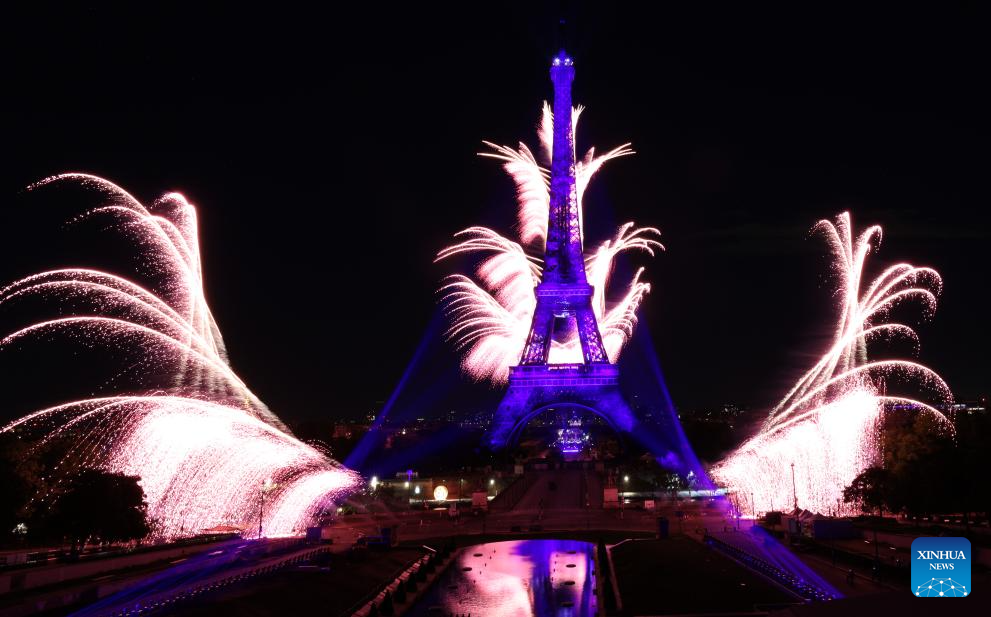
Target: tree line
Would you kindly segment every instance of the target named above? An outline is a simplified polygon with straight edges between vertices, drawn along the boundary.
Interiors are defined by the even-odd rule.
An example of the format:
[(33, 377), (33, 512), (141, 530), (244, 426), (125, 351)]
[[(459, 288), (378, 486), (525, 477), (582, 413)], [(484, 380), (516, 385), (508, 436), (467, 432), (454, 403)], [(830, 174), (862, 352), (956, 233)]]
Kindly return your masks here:
[(898, 411), (886, 413), (879, 437), (882, 441), (882, 456), (875, 464), (859, 474), (844, 491), (845, 502), (859, 504), (864, 512), (875, 514), (886, 512), (920, 517), (936, 514), (962, 514), (967, 518), (972, 512), (987, 515), (991, 501), (991, 480), (986, 472), (986, 445), (991, 437), (991, 418), (987, 412), (960, 413), (954, 418), (952, 429), (928, 413), (916, 411)]
[(45, 443), (26, 441), (16, 434), (0, 434), (0, 543), (9, 546), (68, 546), (76, 553), (87, 543), (118, 543), (145, 538), (152, 530), (152, 522), (148, 516), (146, 499), (138, 477), (87, 467), (70, 443), (58, 440)]

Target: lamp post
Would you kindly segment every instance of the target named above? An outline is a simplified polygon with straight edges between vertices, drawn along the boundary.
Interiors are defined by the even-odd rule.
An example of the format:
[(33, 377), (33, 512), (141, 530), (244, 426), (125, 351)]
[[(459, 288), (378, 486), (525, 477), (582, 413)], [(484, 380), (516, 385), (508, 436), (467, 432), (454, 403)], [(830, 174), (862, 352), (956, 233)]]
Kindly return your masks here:
[(797, 492), (795, 478), (794, 463), (791, 463), (791, 471), (793, 487), (793, 508), (796, 513), (798, 509), (797, 496)]
[(882, 508), (879, 504), (878, 511), (878, 521), (875, 521), (873, 527), (873, 539), (875, 551), (875, 563), (874, 570), (876, 578), (880, 579), (880, 561), (877, 531), (877, 525), (881, 522), (882, 514)]
[[(625, 494), (628, 487), (624, 486), (624, 491), (620, 492), (619, 493), (620, 509), (621, 513), (620, 517), (622, 520), (625, 516)], [(623, 479), (624, 485), (628, 484), (629, 480), (629, 476), (624, 474), (624, 478)]]
[(265, 495), (275, 487), (271, 477), (268, 477), (263, 481), (259, 495), (259, 510), (258, 533), (258, 537), (260, 540), (263, 536), (263, 518)]

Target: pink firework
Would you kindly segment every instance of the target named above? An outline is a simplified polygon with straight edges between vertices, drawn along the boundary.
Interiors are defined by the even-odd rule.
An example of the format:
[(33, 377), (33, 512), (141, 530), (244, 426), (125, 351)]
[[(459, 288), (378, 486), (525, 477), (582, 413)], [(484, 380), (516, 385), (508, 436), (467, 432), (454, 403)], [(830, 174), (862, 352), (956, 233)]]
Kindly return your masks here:
[[(462, 366), (473, 379), (502, 383), (507, 380), (509, 367), (517, 363), (525, 343), (535, 306), (534, 287), (540, 280), (542, 260), (527, 250), (541, 254), (546, 237), (549, 202), (549, 170), (553, 120), (550, 107), (545, 102), (538, 131), (541, 148), (539, 159), (527, 145), (520, 143), (517, 149), (484, 142), (491, 150), (479, 154), (501, 161), (517, 186), (519, 243), (487, 227), (471, 227), (454, 235), (460, 242), (439, 251), (438, 260), (465, 253), (485, 255), (476, 266), (475, 277), (451, 275), (441, 288), (446, 310), (453, 322), (447, 334), (464, 352)], [(651, 227), (638, 228), (627, 222), (617, 230), (616, 235), (585, 255), (586, 269), (595, 294), (593, 304), (610, 360), (616, 361), (636, 324), (636, 311), (651, 286), (641, 280), (643, 269), (639, 269), (616, 302), (606, 302), (616, 256), (625, 251), (638, 249), (651, 255), (664, 248), (657, 239), (660, 231)], [(576, 185), (579, 203), (592, 176), (609, 160), (633, 154), (627, 143), (597, 157), (593, 147), (576, 164)], [(581, 348), (576, 333), (552, 342), (550, 358), (551, 363), (582, 362)], [(572, 121), (576, 127), (582, 108), (573, 110)]]
[(821, 220), (813, 230), (824, 234), (832, 251), (838, 284), (838, 317), (832, 346), (771, 411), (760, 431), (712, 470), (715, 478), (735, 491), (745, 511), (764, 511), (791, 505), (794, 498), (800, 507), (821, 513), (850, 512), (851, 507), (842, 503), (842, 490), (863, 470), (879, 461), (879, 421), (885, 407), (892, 404), (909, 405), (935, 415), (951, 430), (945, 415), (929, 404), (912, 398), (887, 394), (890, 381), (908, 382), (945, 402), (953, 398), (947, 385), (934, 371), (919, 363), (903, 360), (869, 360), (868, 351), (869, 341), (883, 337), (903, 337), (918, 345), (917, 335), (909, 325), (884, 321), (893, 307), (909, 300), (922, 304), (928, 317), (934, 312), (942, 281), (934, 269), (902, 263), (890, 266), (871, 282), (865, 281), (864, 269), (869, 253), (879, 247), (882, 229), (874, 225), (855, 237), (849, 214), (843, 212), (834, 222)]
[[(174, 538), (222, 523), (248, 526), (257, 519), (261, 499), (266, 499), (264, 528), (269, 536), (299, 533), (332, 501), (357, 485), (358, 477), (316, 449), (294, 438), (280, 420), (257, 398), (229, 366), (221, 335), (205, 299), (194, 208), (178, 193), (167, 194), (148, 208), (108, 180), (82, 174), (68, 174), (46, 179), (35, 186), (71, 181), (97, 190), (105, 202), (82, 217), (109, 217), (117, 230), (134, 238), (143, 249), (144, 261), (160, 281), (154, 291), (113, 273), (81, 268), (54, 270), (26, 277), (0, 290), (0, 306), (34, 297), (56, 303), (65, 315), (29, 325), (0, 338), (0, 352), (40, 336), (62, 335), (139, 356), (132, 372), (173, 375), (171, 388), (75, 401), (34, 412), (1, 428), (44, 442), (63, 438), (72, 443), (74, 458), (89, 466), (140, 476), (158, 538)], [(262, 487), (268, 479), (273, 483), (263, 496)]]

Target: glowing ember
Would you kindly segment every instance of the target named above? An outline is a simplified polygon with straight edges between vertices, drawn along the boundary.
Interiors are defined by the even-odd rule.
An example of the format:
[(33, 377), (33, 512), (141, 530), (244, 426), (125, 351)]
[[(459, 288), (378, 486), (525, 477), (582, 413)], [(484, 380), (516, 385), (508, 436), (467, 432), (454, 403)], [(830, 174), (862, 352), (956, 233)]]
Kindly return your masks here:
[[(461, 241), (438, 252), (438, 260), (464, 253), (489, 253), (476, 267), (476, 280), (464, 275), (450, 275), (441, 289), (446, 309), (453, 322), (447, 334), (466, 352), (461, 365), (474, 379), (505, 383), (511, 365), (518, 363), (528, 335), (536, 304), (534, 288), (540, 281), (541, 259), (527, 252), (523, 244), (542, 254), (547, 231), (549, 200), (549, 172), (527, 146), (521, 143), (518, 150), (484, 141), (491, 150), (480, 155), (500, 160), (517, 185), (519, 233), (522, 245), (486, 227), (471, 227), (454, 235)], [(651, 285), (640, 280), (644, 269), (639, 269), (627, 286), (622, 298), (608, 307), (607, 293), (616, 256), (626, 250), (642, 250), (651, 255), (663, 246), (656, 240), (660, 232), (654, 228), (638, 228), (627, 222), (618, 229), (616, 235), (585, 256), (585, 266), (594, 292), (593, 305), (609, 359), (615, 363), (637, 320), (635, 312)], [(627, 143), (597, 157), (593, 148), (576, 165), (576, 189), (579, 203), (590, 179), (607, 161), (634, 153)], [(549, 363), (582, 363), (582, 352), (576, 330), (556, 336), (551, 348)], [(545, 103), (539, 130), (543, 161), (549, 165), (552, 150), (553, 120), (550, 106)], [(572, 122), (576, 127), (582, 108), (573, 109)]]
[[(71, 440), (73, 454), (82, 464), (141, 477), (158, 538), (174, 538), (220, 524), (253, 525), (264, 498), (264, 528), (267, 536), (301, 533), (330, 501), (357, 485), (357, 477), (318, 450), (294, 438), (276, 416), (241, 381), (228, 364), (223, 342), (204, 297), (195, 210), (179, 193), (167, 194), (148, 209), (110, 181), (80, 173), (50, 178), (34, 186), (73, 181), (101, 192), (106, 204), (86, 213), (84, 217), (108, 216), (117, 223), (116, 228), (140, 241), (146, 262), (161, 281), (156, 292), (114, 274), (88, 269), (61, 269), (33, 275), (0, 290), (0, 305), (34, 297), (57, 302), (68, 315), (26, 326), (0, 339), (0, 351), (39, 336), (62, 335), (138, 355), (139, 360), (129, 369), (138, 375), (174, 375), (171, 387), (148, 392), (75, 401), (35, 412), (0, 429), (39, 439), (43, 443), (62, 437)], [(262, 496), (261, 488), (268, 477), (275, 481), (272, 490)]]
[(918, 363), (901, 360), (868, 360), (867, 345), (873, 339), (884, 336), (905, 336), (917, 344), (917, 334), (907, 325), (883, 321), (892, 307), (906, 300), (922, 301), (928, 316), (934, 312), (942, 281), (935, 270), (903, 263), (886, 268), (874, 281), (864, 284), (864, 269), (867, 255), (880, 244), (881, 228), (874, 225), (855, 238), (848, 212), (840, 214), (834, 222), (821, 220), (814, 229), (825, 234), (833, 254), (839, 289), (840, 309), (832, 346), (813, 368), (807, 372), (772, 411), (760, 432), (713, 469), (713, 477), (735, 490), (742, 511), (767, 511), (793, 505), (793, 492), (800, 508), (822, 513), (849, 512), (852, 506), (842, 504), (842, 491), (856, 475), (879, 460), (879, 419), (886, 405), (896, 403), (915, 407), (933, 414), (950, 427), (944, 414), (924, 402), (888, 394), (889, 384), (897, 378), (924, 387), (944, 401), (952, 399), (948, 386), (934, 371)]

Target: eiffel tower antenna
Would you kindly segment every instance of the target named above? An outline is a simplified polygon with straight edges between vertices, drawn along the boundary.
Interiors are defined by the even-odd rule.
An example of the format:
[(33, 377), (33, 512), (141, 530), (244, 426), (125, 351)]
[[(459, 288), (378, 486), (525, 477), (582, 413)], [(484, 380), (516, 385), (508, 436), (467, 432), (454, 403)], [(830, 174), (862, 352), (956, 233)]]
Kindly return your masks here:
[(566, 16), (565, 7), (566, 3), (562, 2), (555, 35), (555, 50), (560, 50), (567, 49), (570, 41), (568, 39), (568, 24)]
[(575, 50), (572, 48), (573, 40), (573, 22), (571, 18), (572, 14), (570, 2), (566, 0), (560, 0), (558, 4), (556, 27), (554, 33), (554, 42), (553, 53), (557, 53), (563, 50), (570, 50), (573, 54)]

